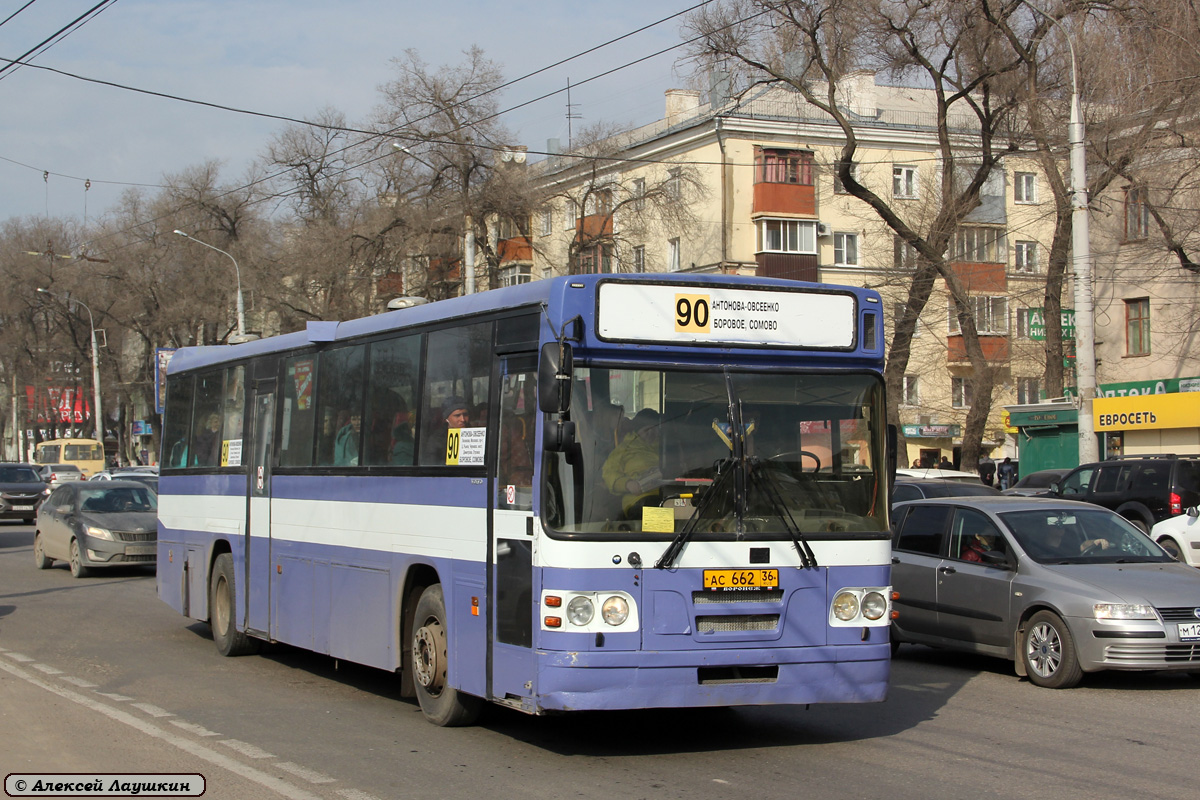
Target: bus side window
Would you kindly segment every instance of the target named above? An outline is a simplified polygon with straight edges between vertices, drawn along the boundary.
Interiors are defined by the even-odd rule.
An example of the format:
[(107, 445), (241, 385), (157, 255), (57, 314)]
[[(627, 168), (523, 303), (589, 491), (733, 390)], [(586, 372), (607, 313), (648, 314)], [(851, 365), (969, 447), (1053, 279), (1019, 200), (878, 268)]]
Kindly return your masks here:
[(414, 461), (414, 444), (416, 408), (414, 394), (420, 359), (420, 336), (410, 336), (399, 339), (375, 343), (371, 346), (369, 387), (367, 413), (364, 420), (365, 440), (364, 465), (412, 465)]
[(197, 376), (196, 384), (190, 465), (202, 467), (215, 467), (220, 465), (221, 447), (221, 422), (223, 406), (224, 384), (224, 370), (216, 370)]
[(319, 372), (317, 412), (321, 425), (317, 435), (317, 466), (359, 466), (362, 443), (363, 389), (365, 372), (364, 367), (365, 346), (359, 345), (323, 352), (319, 358)]
[(287, 467), (303, 467), (312, 465), (316, 420), (314, 383), (317, 377), (315, 355), (308, 355), (286, 359), (284, 384), (282, 390), (282, 411), (283, 415), (280, 448), (280, 465)]
[(188, 466), (189, 434), (191, 427), (191, 409), (193, 376), (177, 377), (173, 376), (168, 381), (163, 428), (163, 459), (165, 468), (183, 468)]
[[(454, 417), (456, 427), (483, 427), (486, 423), (469, 418), (472, 412), (487, 401), (490, 375), (493, 325), (489, 322), (436, 331), (427, 335), (426, 382), (423, 388), (421, 409), (427, 412), (426, 421), (422, 421), (421, 440), (418, 444), (421, 465), (445, 465), (447, 461), (447, 438), (450, 427), (446, 416), (454, 411), (448, 405), (462, 405), (466, 414)], [(457, 421), (465, 415), (468, 421)]]

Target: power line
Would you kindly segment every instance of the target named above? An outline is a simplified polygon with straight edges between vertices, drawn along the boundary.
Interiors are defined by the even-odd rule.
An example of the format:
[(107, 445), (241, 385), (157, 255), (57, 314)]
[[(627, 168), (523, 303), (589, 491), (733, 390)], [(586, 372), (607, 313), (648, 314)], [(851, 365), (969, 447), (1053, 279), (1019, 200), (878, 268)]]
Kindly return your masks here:
[(0, 81), (15, 72), (21, 66), (26, 65), (25, 59), (39, 55), (104, 11), (118, 0), (102, 0), (94, 6), (86, 11), (16, 59), (0, 67)]

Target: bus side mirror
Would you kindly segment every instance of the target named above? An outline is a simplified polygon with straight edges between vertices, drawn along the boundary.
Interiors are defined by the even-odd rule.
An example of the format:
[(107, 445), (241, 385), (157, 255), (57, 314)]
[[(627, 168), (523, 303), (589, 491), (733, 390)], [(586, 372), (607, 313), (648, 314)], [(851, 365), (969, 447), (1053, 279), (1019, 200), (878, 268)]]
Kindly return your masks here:
[(889, 496), (890, 497), (893, 489), (897, 469), (898, 449), (898, 429), (896, 425), (892, 424), (887, 424), (886, 461), (886, 466), (888, 478)]
[(542, 412), (552, 414), (563, 414), (570, 408), (570, 385), (573, 367), (573, 350), (569, 343), (547, 342), (541, 349), (538, 371), (538, 398), (539, 408)]
[(558, 417), (547, 422), (543, 434), (543, 446), (545, 450), (552, 452), (567, 452), (575, 442), (576, 438), (575, 422)]

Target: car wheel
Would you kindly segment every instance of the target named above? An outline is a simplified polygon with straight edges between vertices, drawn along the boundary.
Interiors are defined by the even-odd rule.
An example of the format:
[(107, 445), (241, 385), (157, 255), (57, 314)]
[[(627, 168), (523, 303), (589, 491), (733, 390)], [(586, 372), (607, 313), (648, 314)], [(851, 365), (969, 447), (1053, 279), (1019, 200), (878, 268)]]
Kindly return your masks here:
[(34, 546), (34, 555), (35, 567), (40, 570), (48, 569), (53, 563), (53, 559), (49, 558), (45, 555), (41, 533), (35, 533)]
[(78, 579), (88, 576), (90, 570), (83, 564), (83, 559), (78, 540), (73, 538), (70, 543), (69, 554), (69, 563), (72, 576)]
[(222, 553), (215, 559), (210, 580), (210, 602), (209, 606), (210, 624), (215, 645), (222, 656), (239, 656), (256, 652), (260, 646), (260, 641), (248, 636), (243, 632), (237, 630), (235, 622), (235, 598), (234, 567), (232, 557), (229, 553)]
[(1148, 535), (1150, 527), (1145, 521), (1139, 518), (1134, 518), (1127, 520), (1132, 524), (1143, 533)]
[(1183, 561), (1182, 551), (1178, 543), (1168, 537), (1164, 537), (1157, 542), (1167, 554), (1177, 561)]
[(1071, 635), (1064, 621), (1055, 614), (1047, 611), (1039, 611), (1026, 624), (1022, 638), (1020, 654), (1031, 682), (1039, 686), (1058, 689), (1071, 688), (1079, 683), (1083, 675)]
[(438, 726), (449, 727), (472, 725), (482, 709), (482, 699), (458, 691), (448, 684), (448, 656), (446, 614), (441, 584), (435, 584), (425, 589), (418, 601), (415, 614), (412, 651), (414, 685), (421, 709), (428, 720)]

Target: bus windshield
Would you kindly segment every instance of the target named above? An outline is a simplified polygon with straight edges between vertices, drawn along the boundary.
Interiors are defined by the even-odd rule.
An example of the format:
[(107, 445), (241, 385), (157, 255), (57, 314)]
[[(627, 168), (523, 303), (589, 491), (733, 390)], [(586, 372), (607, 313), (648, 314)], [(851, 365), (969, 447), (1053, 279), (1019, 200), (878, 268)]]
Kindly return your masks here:
[(882, 385), (876, 376), (854, 373), (735, 372), (721, 369), (698, 371), (584, 367), (576, 366), (572, 383), (571, 418), (576, 424), (575, 442), (562, 453), (548, 453), (542, 504), (550, 528), (566, 533), (642, 532), (669, 535), (685, 528), (703, 534), (773, 534), (836, 532), (877, 532), (885, 528), (883, 474), (886, 425)]

